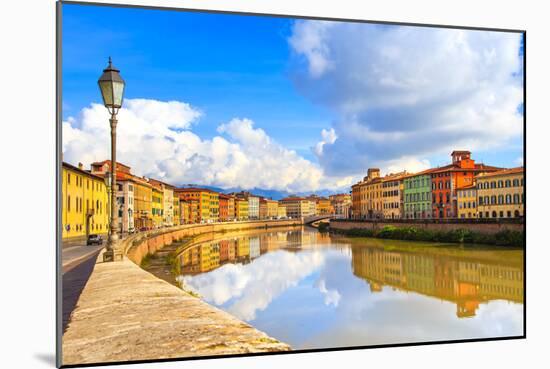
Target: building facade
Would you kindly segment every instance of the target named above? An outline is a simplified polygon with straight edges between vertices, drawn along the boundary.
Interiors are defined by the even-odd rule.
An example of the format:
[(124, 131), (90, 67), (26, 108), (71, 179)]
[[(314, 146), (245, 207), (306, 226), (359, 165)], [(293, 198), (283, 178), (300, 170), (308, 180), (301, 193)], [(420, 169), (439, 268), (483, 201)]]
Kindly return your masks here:
[(152, 197), (151, 199), (153, 227), (155, 229), (164, 227), (164, 193), (163, 188), (159, 185), (152, 183)]
[(191, 187), (189, 188), (178, 188), (174, 190), (175, 194), (182, 200), (193, 200), (197, 202), (198, 206), (198, 219), (197, 223), (210, 223), (218, 220), (219, 216), (219, 202), (218, 195), (209, 189), (201, 188)]
[(62, 218), (62, 240), (74, 239), (80, 237), (86, 237), (90, 234), (107, 234), (109, 227), (109, 197), (106, 185), (103, 178), (85, 171), (81, 164), (77, 167), (64, 162), (62, 164), (62, 202), (61, 206)]
[(243, 198), (235, 198), (235, 219), (240, 220), (249, 220), (248, 205), (249, 204), (247, 200)]
[(432, 185), (432, 217), (437, 219), (452, 218), (456, 218), (458, 214), (457, 209), (458, 207), (456, 189), (472, 185), (474, 182), (474, 178), (477, 174), (494, 172), (501, 169), (496, 167), (488, 166), (481, 163), (477, 164), (472, 160), (470, 151), (454, 151), (451, 153), (452, 163), (446, 166), (440, 168), (436, 168), (431, 171)]
[(227, 222), (229, 219), (229, 202), (230, 196), (222, 194), (219, 194), (219, 221), (222, 222)]
[(259, 215), (260, 219), (273, 219), (277, 218), (278, 214), (278, 202), (275, 200), (267, 199), (263, 198), (261, 199), (260, 200), (260, 208)]
[(476, 177), (477, 186), (478, 210), (478, 218), (519, 218), (524, 216), (524, 206), (525, 202), (524, 189), (524, 167), (518, 167), (489, 173), (481, 174)]
[(390, 174), (382, 178), (382, 211), (384, 219), (401, 219), (403, 216), (403, 178), (406, 174), (406, 172), (401, 172), (403, 173)]
[(347, 219), (351, 216), (352, 194), (337, 194), (329, 196), (329, 199), (331, 203), (335, 217)]
[(298, 218), (305, 217), (311, 215), (311, 202), (305, 198), (292, 196), (280, 200), (278, 203), (286, 208), (286, 216), (292, 218)]
[(477, 210), (477, 192), (475, 184), (471, 184), (473, 185), (463, 187), (457, 189), (457, 214), (458, 218), (463, 219), (473, 219), (478, 217)]
[(152, 186), (140, 177), (132, 177), (134, 185), (134, 225), (137, 230), (145, 230), (153, 228), (152, 209)]
[(422, 172), (404, 177), (403, 182), (403, 217), (406, 219), (428, 219), (432, 217), (432, 187), (430, 169)]

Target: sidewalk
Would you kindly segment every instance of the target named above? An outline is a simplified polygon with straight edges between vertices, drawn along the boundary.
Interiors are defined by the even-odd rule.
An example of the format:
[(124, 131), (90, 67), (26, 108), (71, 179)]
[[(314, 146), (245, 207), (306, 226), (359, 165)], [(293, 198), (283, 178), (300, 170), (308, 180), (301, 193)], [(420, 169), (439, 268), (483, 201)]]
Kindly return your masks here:
[(125, 257), (121, 262), (103, 263), (99, 254), (95, 267), (79, 298), (63, 337), (63, 365), (110, 363), (138, 360), (145, 360), (282, 351), (290, 350), (289, 346), (272, 338), (225, 312), (209, 305), (145, 271)]

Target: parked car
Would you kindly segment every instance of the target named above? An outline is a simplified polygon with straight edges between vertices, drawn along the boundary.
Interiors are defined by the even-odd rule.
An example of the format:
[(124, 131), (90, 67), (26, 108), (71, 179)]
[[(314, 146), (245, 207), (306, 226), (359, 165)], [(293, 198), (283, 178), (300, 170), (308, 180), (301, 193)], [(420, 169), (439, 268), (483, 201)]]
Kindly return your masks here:
[(100, 235), (96, 234), (90, 234), (87, 239), (87, 245), (95, 245), (93, 244), (101, 245), (103, 242), (103, 240)]

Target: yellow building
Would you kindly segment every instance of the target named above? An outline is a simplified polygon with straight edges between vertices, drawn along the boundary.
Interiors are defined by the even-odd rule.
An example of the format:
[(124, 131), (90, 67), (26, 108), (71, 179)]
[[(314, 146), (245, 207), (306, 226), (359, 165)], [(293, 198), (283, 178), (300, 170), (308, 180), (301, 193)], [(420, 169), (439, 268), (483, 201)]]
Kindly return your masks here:
[(107, 188), (103, 178), (92, 174), (84, 170), (80, 164), (78, 168), (63, 161), (62, 166), (62, 240), (68, 240), (80, 237), (84, 238), (89, 234), (106, 234), (108, 231), (109, 217), (109, 198)]
[(476, 176), (477, 188), (477, 194), (478, 218), (516, 218), (524, 216), (524, 167), (516, 167), (518, 168), (507, 169), (494, 172), (480, 174)]
[(157, 185), (153, 185), (152, 188), (151, 208), (153, 224), (153, 228), (160, 228), (164, 226), (164, 193), (162, 188)]
[(457, 198), (457, 214), (458, 218), (467, 219), (478, 218), (477, 209), (477, 195), (476, 186), (473, 184), (468, 186), (463, 187), (456, 190)]
[(173, 219), (174, 225), (179, 225), (183, 223), (181, 223), (180, 206), (180, 202), (179, 197), (175, 196), (173, 198)]
[(260, 219), (272, 219), (277, 218), (279, 205), (277, 201), (276, 200), (264, 199), (260, 199), (259, 210), (259, 215)]
[(239, 198), (235, 198), (234, 204), (235, 212), (235, 219), (240, 220), (248, 220), (249, 216), (248, 213), (248, 201), (245, 199)]
[(286, 207), (280, 204), (278, 204), (277, 213), (277, 218), (287, 218)]
[(403, 178), (407, 173), (402, 171), (401, 173), (389, 174), (382, 178), (381, 190), (382, 202), (382, 209), (383, 217), (387, 219), (399, 219), (403, 218), (403, 193), (404, 183)]
[(219, 193), (212, 191), (211, 190), (209, 194), (210, 198), (210, 206), (209, 221), (212, 222), (218, 222), (219, 220)]
[(390, 174), (384, 177), (380, 177), (380, 170), (377, 168), (369, 168), (367, 176), (361, 181), (352, 186), (352, 202), (351, 206), (353, 219), (376, 219), (385, 218), (394, 219), (402, 217), (403, 189), (403, 176), (407, 173), (403, 172), (395, 174)]
[(320, 197), (316, 195), (312, 195), (307, 197), (308, 200), (316, 202), (315, 203), (315, 215), (327, 215), (332, 213), (333, 211), (332, 205), (330, 200), (326, 198)]
[(290, 196), (283, 199), (279, 201), (279, 205), (285, 206), (286, 210), (286, 215), (294, 219), (308, 216), (315, 215), (315, 204), (314, 202), (301, 197)]
[(152, 186), (144, 180), (136, 176), (132, 176), (132, 180), (134, 183), (134, 226), (137, 230), (150, 229), (153, 227), (152, 210)]
[(219, 201), (218, 194), (208, 189), (202, 188), (194, 188), (181, 188), (174, 190), (175, 194), (181, 199), (186, 200), (193, 200), (197, 201), (198, 207), (198, 222), (209, 223), (207, 222), (218, 221), (219, 213)]

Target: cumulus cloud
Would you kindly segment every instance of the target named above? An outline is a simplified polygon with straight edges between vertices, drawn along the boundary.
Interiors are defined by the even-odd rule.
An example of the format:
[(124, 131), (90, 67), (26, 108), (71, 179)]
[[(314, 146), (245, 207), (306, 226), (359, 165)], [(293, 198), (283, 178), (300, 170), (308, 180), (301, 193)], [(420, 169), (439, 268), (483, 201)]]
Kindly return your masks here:
[[(219, 135), (209, 139), (203, 139), (190, 130), (203, 114), (189, 104), (177, 101), (162, 101), (143, 99), (128, 99), (118, 115), (117, 142), (117, 160), (130, 166), (136, 174), (162, 179), (176, 185), (191, 183), (219, 186), (225, 188), (259, 188), (293, 191), (312, 191), (322, 188), (333, 188), (348, 184), (349, 179), (334, 177), (325, 178), (320, 167), (274, 141), (260, 128), (256, 128), (253, 120), (236, 118), (218, 127)], [(71, 163), (82, 162), (86, 167), (92, 162), (110, 158), (110, 135), (107, 110), (100, 104), (92, 104), (80, 112), (78, 116), (69, 118), (63, 122), (63, 150), (64, 160)]]
[(364, 172), (367, 166), (377, 166), (389, 171), (400, 160), (411, 165), (407, 169), (422, 167), (426, 164), (415, 159), (450, 153), (454, 149), (486, 150), (506, 145), (510, 140), (523, 135), (522, 116), (518, 111), (523, 99), (520, 49), (521, 35), (512, 33), (407, 27), (352, 23), (309, 21), (295, 22), (289, 43), (293, 52), (293, 79), (298, 90), (310, 100), (335, 112), (337, 117), (332, 127), (334, 140), (328, 143), (324, 136), (314, 150), (327, 175), (352, 175)]

